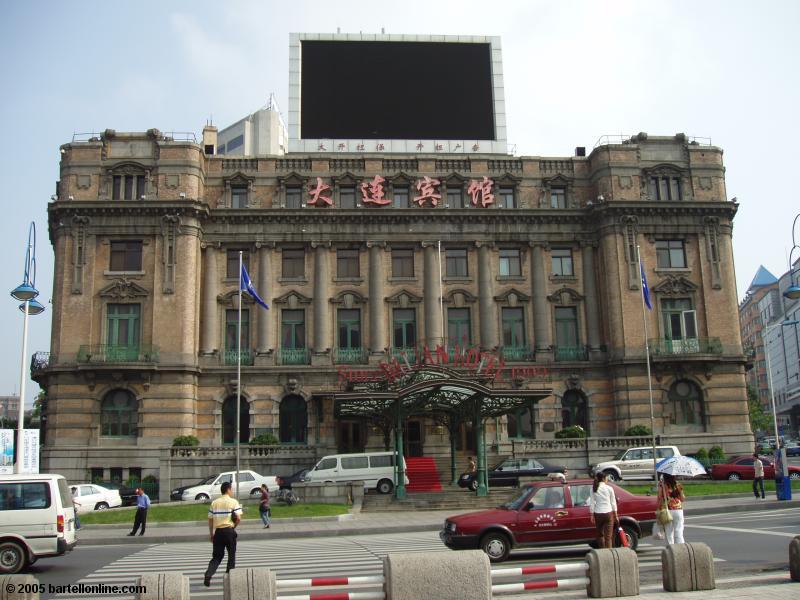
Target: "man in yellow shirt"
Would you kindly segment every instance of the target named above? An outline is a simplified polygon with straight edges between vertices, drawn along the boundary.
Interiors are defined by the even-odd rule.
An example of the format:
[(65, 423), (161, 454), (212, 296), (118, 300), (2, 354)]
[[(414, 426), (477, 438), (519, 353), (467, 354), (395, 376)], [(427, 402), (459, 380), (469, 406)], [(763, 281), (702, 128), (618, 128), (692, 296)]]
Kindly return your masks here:
[(208, 521), (210, 540), (213, 545), (212, 557), (204, 576), (204, 586), (209, 587), (211, 579), (216, 571), (222, 560), (226, 550), (228, 555), (226, 572), (230, 572), (235, 566), (235, 559), (237, 536), (235, 529), (241, 519), (242, 507), (233, 496), (232, 486), (230, 482), (224, 482), (221, 486), (222, 496), (212, 502), (208, 514)]

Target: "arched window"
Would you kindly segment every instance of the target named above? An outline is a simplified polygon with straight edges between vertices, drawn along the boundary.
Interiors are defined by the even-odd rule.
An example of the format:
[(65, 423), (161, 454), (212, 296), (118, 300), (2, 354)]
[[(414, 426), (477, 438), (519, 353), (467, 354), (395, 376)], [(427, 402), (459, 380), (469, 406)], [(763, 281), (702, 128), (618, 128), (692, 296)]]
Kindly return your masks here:
[(589, 425), (587, 400), (581, 393), (576, 390), (568, 390), (562, 398), (562, 427), (564, 428), (575, 425), (582, 427), (588, 434), (589, 430)]
[(306, 443), (307, 439), (307, 406), (305, 401), (301, 396), (292, 395), (283, 399), (280, 404), (280, 443)]
[[(234, 395), (224, 399), (222, 410), (222, 444), (234, 444), (236, 439), (236, 396)], [(249, 440), (250, 428), (250, 416), (249, 405), (245, 397), (240, 397), (240, 443), (247, 443)]]
[(101, 435), (105, 436), (126, 437), (136, 437), (138, 417), (137, 402), (134, 396), (130, 391), (117, 389), (108, 392), (102, 401), (101, 408)]
[(696, 384), (690, 381), (682, 380), (675, 382), (670, 388), (668, 396), (671, 404), (672, 424), (677, 425), (689, 425), (700, 426), (704, 425), (704, 417), (703, 410), (702, 393)]

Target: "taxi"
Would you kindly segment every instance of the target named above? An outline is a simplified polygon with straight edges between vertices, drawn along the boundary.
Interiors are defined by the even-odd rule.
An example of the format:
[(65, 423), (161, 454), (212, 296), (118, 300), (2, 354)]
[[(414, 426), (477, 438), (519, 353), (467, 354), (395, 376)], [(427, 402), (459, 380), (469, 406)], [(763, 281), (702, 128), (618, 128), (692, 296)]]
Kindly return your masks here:
[[(513, 548), (594, 543), (596, 535), (588, 504), (594, 482), (590, 479), (577, 479), (563, 482), (557, 481), (536, 482), (522, 487), (512, 500), (494, 509), (466, 513), (447, 518), (439, 535), (444, 544), (451, 549), (482, 549), (492, 562), (500, 562), (507, 559)], [(641, 538), (652, 534), (657, 504), (657, 497), (634, 495), (614, 484), (610, 484), (614, 489), (617, 500), (619, 518), (630, 548), (636, 549)]]

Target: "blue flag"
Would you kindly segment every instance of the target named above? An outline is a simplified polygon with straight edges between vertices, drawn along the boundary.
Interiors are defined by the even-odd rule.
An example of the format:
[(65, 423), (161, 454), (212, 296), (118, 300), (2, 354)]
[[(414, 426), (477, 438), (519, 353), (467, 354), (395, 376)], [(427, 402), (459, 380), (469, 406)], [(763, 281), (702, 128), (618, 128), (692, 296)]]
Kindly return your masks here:
[(648, 285), (643, 265), (644, 264), (640, 262), (641, 283), (642, 287), (642, 292), (645, 304), (649, 310), (653, 310), (652, 309), (649, 286)]
[(242, 268), (240, 282), (240, 286), (241, 290), (248, 293), (256, 303), (268, 310), (269, 308), (262, 298), (259, 296), (254, 287), (244, 264), (242, 264)]

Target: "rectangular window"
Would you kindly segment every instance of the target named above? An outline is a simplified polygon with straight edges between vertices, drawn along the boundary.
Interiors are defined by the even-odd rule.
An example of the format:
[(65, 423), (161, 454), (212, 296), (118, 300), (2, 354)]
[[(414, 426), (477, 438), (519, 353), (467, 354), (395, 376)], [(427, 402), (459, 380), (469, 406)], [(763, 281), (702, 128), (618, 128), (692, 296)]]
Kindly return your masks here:
[(446, 277), (455, 278), (468, 276), (467, 251), (466, 249), (447, 249), (445, 253), (446, 255)]
[(305, 273), (304, 267), (305, 265), (305, 251), (302, 249), (282, 249), (282, 278), (305, 278)]
[(304, 310), (289, 310), (287, 309), (282, 311), (281, 334), (281, 344), (283, 349), (298, 349), (305, 348), (305, 335)]
[(114, 347), (119, 347), (137, 349), (140, 342), (140, 304), (108, 304), (107, 309), (107, 345)]
[(340, 188), (339, 192), (340, 202), (340, 208), (345, 209), (356, 209), (356, 198), (355, 187), (350, 186)]
[[(237, 349), (238, 310), (226, 310), (225, 341), (225, 350), (236, 353)], [(241, 351), (244, 353), (250, 350), (249, 319), (249, 309), (242, 308), (241, 313), (242, 320), (241, 327)]]
[(471, 345), (471, 334), (470, 313), (468, 308), (448, 308), (448, 315), (447, 331), (448, 339), (448, 344), (451, 348), (457, 344), (462, 348)]
[(690, 299), (664, 299), (661, 303), (662, 314), (665, 338), (668, 340), (685, 340), (697, 338), (696, 315), (696, 311), (692, 309)]
[(128, 471), (129, 475), (129, 480), (140, 482), (142, 481), (142, 467), (129, 467)]
[(358, 456), (354, 457), (341, 457), (341, 461), (342, 469), (366, 469), (369, 467), (368, 460), (368, 456)]
[[(226, 252), (226, 278), (233, 279), (239, 279), (239, 249), (228, 249)], [(249, 274), (249, 251), (243, 250), (242, 253), (242, 262)]]
[(516, 204), (514, 191), (514, 187), (500, 187), (498, 192), (499, 198), (501, 208), (507, 209), (511, 209), (516, 208)]
[(243, 145), (244, 141), (244, 135), (242, 134), (228, 141), (226, 145), (227, 147), (227, 151), (230, 152), (230, 151), (238, 148)]
[(29, 510), (49, 508), (51, 504), (50, 487), (47, 482), (28, 482), (24, 483), (4, 483), (0, 484), (0, 511), (15, 510)]
[(140, 199), (145, 193), (145, 180), (144, 175), (116, 175), (113, 177), (112, 196), (112, 200), (133, 200)]
[(140, 241), (110, 241), (110, 265), (109, 270), (118, 272), (129, 271), (142, 271), (142, 251), (143, 243)]
[(360, 313), (360, 309), (340, 309), (337, 311), (338, 329), (338, 348), (361, 348)]
[(93, 467), (91, 469), (90, 482), (95, 483), (102, 482), (104, 477), (104, 467)]
[(286, 187), (286, 198), (285, 207), (288, 209), (298, 209), (302, 208), (302, 188), (297, 186), (291, 187)]
[(403, 277), (407, 278), (414, 277), (414, 249), (392, 249), (391, 255), (392, 263), (392, 277)]
[(379, 455), (375, 456), (370, 456), (369, 458), (370, 468), (389, 467), (393, 467), (395, 462), (394, 459), (394, 455)]
[(650, 177), (649, 184), (649, 191), (651, 199), (659, 201), (680, 201), (682, 197), (680, 181), (679, 177), (660, 176)]
[(680, 240), (656, 240), (657, 264), (658, 268), (686, 268), (685, 246), (684, 241)]
[(235, 209), (242, 209), (247, 208), (247, 203), (248, 191), (247, 187), (243, 186), (231, 186), (231, 207)]
[(566, 189), (562, 187), (554, 187), (550, 189), (550, 200), (551, 208), (556, 209), (567, 209), (566, 196)]
[(560, 348), (564, 349), (569, 348), (577, 348), (578, 344), (578, 334), (577, 311), (576, 307), (555, 307), (555, 313), (556, 335), (556, 345)]
[(393, 314), (393, 347), (398, 348), (411, 348), (416, 346), (416, 321), (414, 309), (394, 309)]
[(524, 347), (526, 344), (524, 322), (524, 314), (522, 308), (502, 308), (503, 345), (507, 347)]
[(501, 248), (499, 252), (499, 273), (501, 277), (516, 276), (521, 276), (521, 272), (520, 249), (505, 249)]
[(552, 270), (552, 274), (556, 276), (574, 276), (572, 254), (572, 250), (568, 248), (553, 248), (551, 252)]
[(359, 254), (359, 250), (355, 249), (339, 249), (337, 252), (337, 278), (358, 278), (360, 275)]
[(406, 186), (393, 186), (393, 208), (409, 208), (409, 188)]
[(454, 209), (465, 208), (464, 203), (464, 197), (462, 188), (452, 188), (448, 187), (446, 196), (447, 198), (447, 203), (449, 207)]

